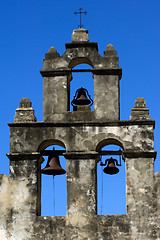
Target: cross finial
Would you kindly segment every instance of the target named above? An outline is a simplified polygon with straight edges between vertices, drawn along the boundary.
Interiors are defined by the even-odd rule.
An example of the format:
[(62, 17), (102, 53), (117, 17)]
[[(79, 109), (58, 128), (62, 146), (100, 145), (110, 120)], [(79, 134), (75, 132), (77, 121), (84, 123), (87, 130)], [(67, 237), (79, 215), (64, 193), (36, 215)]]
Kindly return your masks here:
[(83, 26), (81, 23), (81, 15), (83, 12), (86, 16), (87, 12), (86, 11), (82, 11), (83, 9), (84, 8), (80, 8), (79, 11), (80, 12), (76, 12), (75, 10), (74, 14), (77, 15), (75, 14), (80, 14), (80, 25), (78, 25), (81, 29)]

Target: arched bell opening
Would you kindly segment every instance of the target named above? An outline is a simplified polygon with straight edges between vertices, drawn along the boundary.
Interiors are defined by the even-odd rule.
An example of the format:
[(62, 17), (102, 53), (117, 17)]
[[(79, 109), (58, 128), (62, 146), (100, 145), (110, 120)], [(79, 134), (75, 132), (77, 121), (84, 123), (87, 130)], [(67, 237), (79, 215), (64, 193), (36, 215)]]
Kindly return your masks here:
[(70, 63), (68, 67), (72, 69), (78, 65), (83, 64), (91, 66), (89, 67), (94, 67), (93, 64), (90, 59), (89, 59), (85, 57), (79, 57), (72, 59), (72, 61)]
[(123, 148), (122, 144), (118, 141), (110, 138), (110, 142), (108, 139), (98, 144), (98, 150), (100, 154), (100, 160), (97, 164), (97, 214), (100, 215), (109, 215), (122, 214), (126, 214), (126, 180), (125, 167), (125, 163), (122, 159), (122, 152)]
[[(73, 64), (74, 68), (72, 70), (72, 79), (70, 82), (70, 110), (72, 111), (76, 111), (79, 109), (83, 110), (84, 109), (86, 110), (84, 111), (91, 109), (93, 112), (94, 108), (94, 81), (91, 70), (92, 69), (91, 65), (92, 64), (87, 62), (87, 64), (82, 61), (78, 60), (80, 61)], [(87, 107), (82, 107), (84, 106), (89, 106)], [(77, 63), (79, 64), (77, 65), (76, 63)]]
[[(67, 203), (67, 193), (66, 172), (66, 160), (63, 156), (63, 152), (65, 152), (65, 148), (61, 146), (64, 144), (57, 145), (58, 141), (54, 141), (50, 140), (43, 143), (40, 147), (41, 151), (40, 152), (43, 157), (43, 160), (41, 166), (41, 216), (66, 216), (67, 206), (66, 201)], [(54, 145), (49, 145), (49, 142), (54, 142)]]

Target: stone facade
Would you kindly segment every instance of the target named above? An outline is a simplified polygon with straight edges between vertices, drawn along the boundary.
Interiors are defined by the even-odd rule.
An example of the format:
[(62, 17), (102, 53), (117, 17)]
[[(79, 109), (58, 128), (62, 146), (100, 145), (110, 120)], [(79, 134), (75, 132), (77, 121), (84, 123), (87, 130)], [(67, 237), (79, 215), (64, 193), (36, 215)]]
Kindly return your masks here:
[[(126, 239), (133, 240), (153, 240), (160, 239), (159, 216), (160, 172), (154, 174), (154, 162), (156, 155), (154, 148), (154, 121), (150, 119), (149, 111), (143, 98), (137, 98), (129, 121), (119, 121), (119, 83), (122, 73), (116, 52), (111, 44), (107, 46), (103, 58), (98, 52), (97, 42), (89, 42), (88, 30), (80, 29), (73, 31), (72, 43), (67, 43), (65, 52), (61, 57), (53, 47), (46, 53), (44, 61), (44, 69), (40, 72), (44, 79), (43, 112), (43, 122), (37, 122), (29, 99), (22, 99), (20, 106), (16, 111), (14, 123), (9, 123), (10, 131), (10, 152), (7, 156), (10, 160), (10, 177), (0, 174), (0, 239), (9, 240), (53, 240), (122, 240)], [(126, 165), (126, 181), (127, 215), (97, 216), (97, 163), (99, 159), (99, 150), (110, 143), (120, 146), (123, 150), (123, 159)], [(65, 148), (67, 187), (67, 216), (57, 217), (41, 217), (41, 164), (43, 160), (41, 151), (51, 145), (58, 145)], [(94, 81), (94, 111), (82, 106), (75, 111), (70, 111), (70, 82), (72, 78), (72, 68), (81, 63), (86, 63), (90, 65)]]

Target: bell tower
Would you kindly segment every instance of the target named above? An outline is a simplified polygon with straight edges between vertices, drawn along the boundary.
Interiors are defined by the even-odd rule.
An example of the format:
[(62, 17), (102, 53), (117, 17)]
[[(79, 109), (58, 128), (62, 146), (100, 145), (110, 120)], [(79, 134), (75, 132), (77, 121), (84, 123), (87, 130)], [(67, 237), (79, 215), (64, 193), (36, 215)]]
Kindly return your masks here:
[(94, 111), (89, 114), (97, 121), (104, 118), (110, 120), (119, 120), (119, 81), (121, 78), (122, 70), (119, 66), (119, 60), (117, 56), (117, 51), (115, 51), (113, 46), (110, 43), (107, 47), (103, 58), (98, 52), (98, 46), (96, 42), (89, 42), (89, 38), (88, 31), (84, 29), (78, 29), (73, 31), (72, 38), (72, 43), (65, 43), (66, 49), (64, 54), (60, 57), (55, 48), (51, 47), (48, 52), (45, 56), (44, 63), (44, 67), (41, 73), (44, 79), (43, 86), (43, 112), (44, 122), (56, 121), (55, 120), (56, 115), (59, 120), (63, 119), (63, 116), (71, 116), (73, 112), (70, 112), (70, 82), (72, 78), (72, 72), (74, 72), (73, 68), (77, 65), (83, 63), (89, 64), (92, 68), (87, 71), (92, 72), (94, 84)]
[[(10, 160), (10, 178), (1, 174), (0, 191), (1, 210), (0, 219), (0, 233), (3, 239), (19, 239), (24, 240), (28, 239), (81, 240), (93, 239), (94, 240), (107, 239), (111, 240), (138, 239), (144, 240), (159, 239), (160, 233), (158, 229), (159, 219), (157, 212), (159, 204), (157, 196), (160, 184), (159, 175), (154, 176), (154, 162), (156, 155), (154, 148), (154, 130), (155, 122), (150, 117), (144, 98), (137, 98), (131, 112), (130, 120), (120, 121), (119, 86), (122, 75), (122, 70), (119, 66), (119, 60), (117, 56), (117, 52), (111, 44), (107, 46), (102, 57), (98, 52), (98, 46), (96, 42), (89, 42), (89, 31), (81, 28), (73, 31), (72, 42), (65, 44), (66, 50), (61, 57), (52, 46), (45, 55), (43, 68), (40, 72), (43, 78), (43, 122), (37, 122), (31, 102), (28, 98), (22, 98), (13, 123), (8, 124), (10, 128), (10, 152), (7, 156)], [(123, 149), (121, 153), (126, 166), (126, 182), (127, 214), (119, 215), (97, 215), (97, 164), (100, 160), (100, 155), (104, 154), (102, 148), (111, 143), (119, 146)], [(58, 174), (54, 167), (53, 160), (57, 155), (51, 156), (52, 164), (49, 159), (48, 164), (45, 169), (41, 170), (41, 164), (43, 160), (43, 154), (49, 145), (58, 145), (66, 149), (62, 153), (66, 159), (67, 199), (67, 216), (54, 217), (41, 216), (41, 173)], [(86, 71), (92, 73), (94, 84), (94, 110), (91, 111), (92, 98), (87, 90), (87, 79), (85, 88), (78, 89), (73, 99), (70, 99), (70, 83), (74, 71), (81, 72)], [(114, 173), (119, 173), (115, 166), (116, 162), (111, 158), (105, 172), (110, 174), (110, 169), (114, 167)], [(82, 63), (88, 64), (93, 68), (76, 70), (72, 68)], [(66, 173), (61, 168), (59, 174)], [(69, 107), (72, 101), (73, 110)]]

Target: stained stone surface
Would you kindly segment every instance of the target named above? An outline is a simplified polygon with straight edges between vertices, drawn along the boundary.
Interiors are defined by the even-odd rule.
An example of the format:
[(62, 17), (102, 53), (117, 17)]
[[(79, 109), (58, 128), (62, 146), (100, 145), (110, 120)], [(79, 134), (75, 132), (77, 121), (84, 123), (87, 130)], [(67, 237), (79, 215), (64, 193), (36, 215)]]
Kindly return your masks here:
[[(44, 64), (44, 70), (40, 72), (44, 78), (44, 122), (35, 122), (34, 110), (28, 98), (22, 99), (20, 106), (16, 111), (14, 123), (10, 123), (10, 152), (7, 156), (10, 160), (10, 177), (0, 174), (0, 239), (7, 240), (112, 240), (160, 240), (160, 202), (159, 198), (160, 192), (160, 172), (154, 174), (154, 162), (156, 155), (154, 148), (154, 121), (150, 119), (149, 111), (143, 98), (138, 98), (132, 111), (130, 120), (119, 121), (119, 81), (121, 77), (121, 69), (118, 65), (117, 53), (112, 45), (108, 45), (103, 57), (99, 55), (97, 44), (88, 42), (87, 37), (88, 31), (76, 30), (72, 36), (72, 43), (66, 44), (66, 52), (60, 57), (55, 49), (51, 48), (45, 57)], [(97, 215), (97, 163), (99, 159), (99, 150), (110, 143), (120, 146), (123, 150), (123, 159), (126, 165), (126, 187), (127, 215)], [(51, 145), (57, 145), (65, 147), (67, 192), (67, 215), (58, 217), (41, 217), (41, 164), (43, 160), (41, 151)], [(78, 106), (77, 111), (69, 111), (69, 85), (72, 78), (71, 68), (81, 63), (88, 63), (93, 67), (92, 72), (94, 79), (94, 112), (87, 107)], [(83, 41), (78, 41), (78, 36), (83, 39)]]
[(73, 31), (72, 36), (72, 42), (89, 42), (89, 37), (88, 30), (80, 28), (81, 29), (77, 29)]
[(150, 119), (149, 110), (146, 106), (146, 102), (144, 98), (142, 97), (138, 97), (135, 101), (135, 106), (132, 108), (130, 118), (132, 120), (148, 120)]
[(36, 116), (35, 118), (34, 109), (33, 111), (31, 100), (30, 102), (29, 98), (22, 98), (22, 100), (20, 102), (19, 108), (16, 109), (16, 114), (14, 118), (14, 122), (36, 122), (37, 120)]
[(50, 47), (49, 51), (47, 51), (49, 52), (45, 54), (45, 58), (48, 59), (57, 59), (60, 55), (59, 54), (54, 47)]

